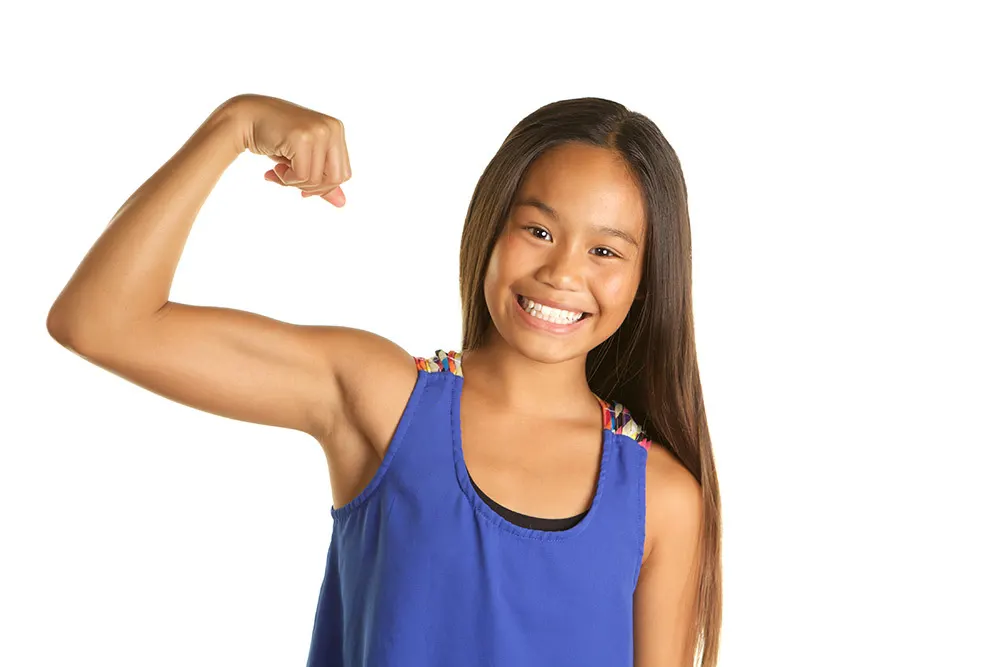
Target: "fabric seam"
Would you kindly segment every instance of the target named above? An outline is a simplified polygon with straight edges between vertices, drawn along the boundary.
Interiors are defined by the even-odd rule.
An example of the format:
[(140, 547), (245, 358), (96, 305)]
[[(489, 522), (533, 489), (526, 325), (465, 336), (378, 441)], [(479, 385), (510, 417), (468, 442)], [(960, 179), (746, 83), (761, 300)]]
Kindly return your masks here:
[[(546, 542), (567, 540), (582, 534), (593, 520), (605, 490), (608, 468), (612, 459), (611, 448), (619, 445), (616, 440), (614, 432), (602, 429), (602, 445), (601, 468), (598, 476), (597, 491), (587, 515), (580, 523), (566, 530), (552, 531), (539, 531), (514, 525), (504, 520), (498, 515), (485, 511), (485, 500), (482, 507), (479, 503), (480, 497), (472, 498), (469, 490), (462, 485), (461, 480), (455, 480), (459, 485), (459, 490), (471, 505), (474, 512), (501, 530), (517, 537)], [(464, 450), (462, 458), (458, 457), (458, 443), (460, 439), (455, 411), (457, 400), (458, 385), (461, 380), (460, 376), (451, 375), (452, 383), (452, 394), (449, 407), (453, 456), (456, 476), (460, 462), (464, 464)], [(468, 475), (462, 475), (462, 479), (468, 479)]]
[(387, 451), (386, 456), (381, 463), (374, 477), (361, 493), (346, 505), (340, 508), (335, 508), (332, 515), (335, 521), (338, 517), (342, 519), (353, 514), (366, 504), (380, 487), (398, 450), (402, 447), (404, 438), (424, 396), (427, 379), (427, 371), (418, 370), (418, 376), (409, 398), (400, 419)]
[(638, 509), (637, 513), (638, 521), (637, 532), (639, 536), (638, 545), (638, 556), (633, 577), (633, 592), (635, 591), (641, 571), (642, 561), (644, 551), (646, 535), (646, 476), (648, 457), (648, 450), (640, 448), (643, 453), (638, 457), (640, 462), (637, 487), (638, 491)]

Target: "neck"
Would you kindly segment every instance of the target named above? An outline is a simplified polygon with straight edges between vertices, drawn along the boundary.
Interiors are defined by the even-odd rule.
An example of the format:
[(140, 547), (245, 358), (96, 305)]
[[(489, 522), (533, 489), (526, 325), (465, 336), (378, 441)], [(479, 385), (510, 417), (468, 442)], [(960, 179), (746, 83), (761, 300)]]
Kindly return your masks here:
[(465, 384), (494, 404), (525, 414), (550, 415), (554, 414), (569, 415), (585, 413), (593, 410), (597, 401), (586, 380), (586, 355), (556, 363), (545, 363), (532, 360), (510, 346), (495, 332), (486, 344), (476, 349), (463, 351), (462, 366)]

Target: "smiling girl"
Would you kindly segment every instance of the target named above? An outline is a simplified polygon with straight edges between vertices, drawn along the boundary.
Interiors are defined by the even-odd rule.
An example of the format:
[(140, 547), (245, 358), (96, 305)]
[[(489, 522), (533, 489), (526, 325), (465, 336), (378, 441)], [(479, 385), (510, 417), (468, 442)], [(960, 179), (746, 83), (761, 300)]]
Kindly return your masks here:
[(486, 168), (472, 195), (461, 242), (462, 349), (415, 356), (370, 332), (341, 327), (292, 325), (244, 311), (169, 302), (170, 286), (195, 217), (224, 170), (246, 149), (277, 162), (265, 178), (342, 207), (347, 201), (341, 186), (351, 175), (343, 122), (272, 96), (239, 95), (218, 107), (178, 152), (131, 196), (95, 244), (50, 310), (48, 325), (52, 337), (90, 361), (167, 398), (230, 418), (300, 430), (314, 436), (326, 453), (332, 489), (332, 537), (314, 621), (309, 666), (348, 666), (571, 665), (664, 667), (716, 664), (721, 620), (721, 526), (719, 492), (696, 359), (691, 294), (691, 239), (684, 180), (677, 156), (654, 123), (617, 103), (595, 97), (560, 101), (539, 108), (516, 125)]

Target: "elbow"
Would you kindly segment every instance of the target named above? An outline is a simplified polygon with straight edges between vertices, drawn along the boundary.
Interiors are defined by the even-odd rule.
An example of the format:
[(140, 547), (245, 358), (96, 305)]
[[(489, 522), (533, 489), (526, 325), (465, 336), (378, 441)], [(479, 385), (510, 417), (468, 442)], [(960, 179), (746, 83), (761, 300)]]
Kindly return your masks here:
[(51, 338), (67, 349), (79, 352), (84, 343), (84, 332), (87, 316), (68, 312), (57, 303), (50, 308), (46, 321), (46, 328)]
[(58, 302), (49, 309), (46, 321), (46, 328), (50, 336), (62, 346), (84, 356), (89, 352), (112, 350), (135, 331), (135, 326), (119, 318), (110, 318), (104, 313), (78, 308), (63, 307)]
[(73, 327), (69, 323), (69, 318), (54, 304), (47, 314), (46, 327), (49, 335), (57, 342), (61, 345), (68, 348), (72, 348), (74, 337)]

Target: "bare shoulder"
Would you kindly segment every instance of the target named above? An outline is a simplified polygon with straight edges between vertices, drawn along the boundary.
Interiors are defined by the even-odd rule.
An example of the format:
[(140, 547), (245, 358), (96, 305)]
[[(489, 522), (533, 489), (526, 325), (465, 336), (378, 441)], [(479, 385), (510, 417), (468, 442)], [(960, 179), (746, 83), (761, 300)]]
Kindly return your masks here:
[(335, 402), (338, 414), (331, 414), (320, 439), (323, 446), (360, 438), (369, 444), (382, 456), (413, 389), (418, 373), (414, 358), (403, 348), (386, 338), (366, 330), (339, 327), (330, 329), (328, 335), (319, 337), (318, 342), (330, 368), (339, 400)]
[(698, 481), (677, 458), (659, 443), (653, 442), (649, 446), (646, 467), (646, 537), (642, 561), (645, 563), (653, 549), (660, 545), (670, 548), (678, 548), (680, 542), (691, 543), (699, 534), (702, 518), (702, 488)]
[(642, 565), (633, 598), (635, 626), (634, 663), (637, 667), (693, 664), (696, 644), (695, 621), (696, 601), (700, 583), (698, 578), (702, 513), (702, 499), (701, 486), (694, 477), (664, 446), (654, 442), (649, 446), (647, 462), (647, 533)]

